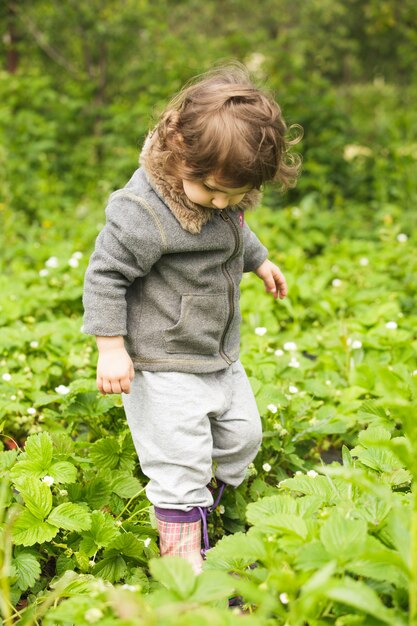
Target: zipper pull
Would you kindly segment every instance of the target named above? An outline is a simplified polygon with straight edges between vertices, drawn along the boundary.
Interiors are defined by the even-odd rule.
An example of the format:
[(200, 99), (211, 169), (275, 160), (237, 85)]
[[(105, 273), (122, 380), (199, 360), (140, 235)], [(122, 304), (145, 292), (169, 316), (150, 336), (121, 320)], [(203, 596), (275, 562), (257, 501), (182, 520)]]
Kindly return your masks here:
[(226, 214), (228, 213), (223, 213), (223, 211), (221, 212), (220, 213), (221, 218), (225, 221), (229, 221), (230, 219), (228, 215)]

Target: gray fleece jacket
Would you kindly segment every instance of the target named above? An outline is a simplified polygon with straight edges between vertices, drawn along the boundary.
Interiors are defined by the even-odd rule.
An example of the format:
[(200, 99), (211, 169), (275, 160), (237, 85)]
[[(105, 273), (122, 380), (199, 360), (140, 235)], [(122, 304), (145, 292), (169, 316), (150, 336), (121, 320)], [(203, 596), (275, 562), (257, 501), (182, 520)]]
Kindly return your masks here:
[(205, 209), (189, 202), (185, 196), (173, 191), (166, 177), (160, 178), (156, 149), (149, 162), (149, 155), (145, 149), (142, 155), (143, 166), (137, 170), (125, 187), (111, 194), (106, 210), (106, 225), (98, 236), (85, 276), (83, 299), (84, 311), (83, 333), (99, 336), (124, 336), (126, 348), (137, 370), (207, 373), (223, 369), (239, 358), (240, 329), (239, 286), (243, 272), (256, 270), (267, 257), (267, 251), (245, 223), (243, 210), (259, 199), (257, 193), (251, 191), (237, 208), (222, 211)]

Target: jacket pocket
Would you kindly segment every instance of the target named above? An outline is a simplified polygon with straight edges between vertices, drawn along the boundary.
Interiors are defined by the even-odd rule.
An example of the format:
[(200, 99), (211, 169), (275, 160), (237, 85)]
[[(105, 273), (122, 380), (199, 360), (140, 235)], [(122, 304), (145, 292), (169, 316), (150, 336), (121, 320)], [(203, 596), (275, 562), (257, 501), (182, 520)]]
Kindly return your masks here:
[(190, 294), (182, 295), (181, 302), (180, 316), (178, 322), (164, 332), (164, 338), (165, 348), (168, 353), (178, 353), (212, 355), (219, 352), (220, 342), (227, 318), (227, 294), (222, 292), (217, 294)]

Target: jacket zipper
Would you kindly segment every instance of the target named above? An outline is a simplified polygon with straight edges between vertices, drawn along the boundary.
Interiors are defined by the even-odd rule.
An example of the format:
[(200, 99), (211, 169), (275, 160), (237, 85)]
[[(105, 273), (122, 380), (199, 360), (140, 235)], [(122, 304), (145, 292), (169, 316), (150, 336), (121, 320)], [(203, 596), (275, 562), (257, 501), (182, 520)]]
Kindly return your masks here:
[(228, 223), (232, 230), (235, 240), (235, 247), (232, 254), (226, 262), (221, 265), (222, 271), (228, 283), (229, 287), (228, 291), (230, 310), (229, 316), (221, 338), (219, 352), (223, 359), (231, 366), (232, 361), (224, 351), (224, 342), (234, 316), (235, 311), (234, 302), (234, 284), (230, 274), (225, 265), (237, 255), (240, 245), (238, 229), (234, 223), (226, 213), (221, 212), (220, 215), (223, 220)]

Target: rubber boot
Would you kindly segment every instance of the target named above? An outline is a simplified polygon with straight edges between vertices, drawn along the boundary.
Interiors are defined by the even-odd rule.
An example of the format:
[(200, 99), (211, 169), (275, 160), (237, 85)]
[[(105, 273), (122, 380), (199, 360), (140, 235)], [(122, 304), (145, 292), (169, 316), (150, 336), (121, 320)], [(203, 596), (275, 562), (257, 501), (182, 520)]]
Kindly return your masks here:
[(159, 544), (161, 556), (168, 555), (178, 556), (185, 559), (190, 562), (195, 573), (198, 574), (202, 571), (203, 558), (201, 552), (201, 535), (202, 515), (199, 507), (195, 507), (189, 511), (186, 512), (175, 509), (166, 509), (158, 507), (154, 507), (156, 516), (159, 534)]

